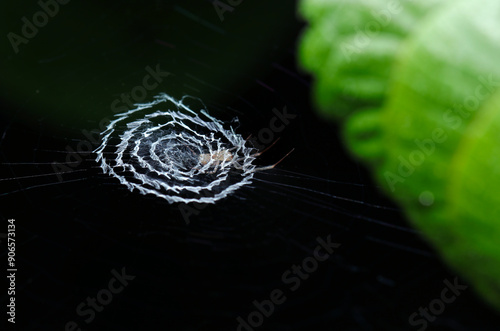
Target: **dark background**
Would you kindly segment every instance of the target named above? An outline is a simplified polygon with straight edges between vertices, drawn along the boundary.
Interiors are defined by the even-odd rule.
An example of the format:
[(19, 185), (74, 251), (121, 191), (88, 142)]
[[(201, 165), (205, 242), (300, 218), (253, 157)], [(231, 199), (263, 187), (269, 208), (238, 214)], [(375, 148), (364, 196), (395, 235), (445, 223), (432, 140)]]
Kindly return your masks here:
[[(0, 202), (1, 232), (6, 232), (8, 218), (16, 218), (17, 268), (17, 330), (64, 330), (66, 323), (74, 320), (83, 330), (236, 330), (238, 315), (245, 319), (255, 308), (251, 302), (266, 300), (273, 289), (283, 289), (287, 298), (258, 330), (418, 330), (408, 324), (408, 316), (440, 295), (445, 278), (451, 281), (458, 275), (448, 269), (392, 203), (383, 197), (365, 169), (343, 149), (336, 125), (317, 116), (311, 104), (311, 78), (297, 68), (297, 41), (304, 26), (292, 1), (243, 1), (221, 21), (210, 1), (162, 1), (80, 2), (73, 0), (61, 8), (16, 55), (6, 37), (1, 42)], [(202, 99), (213, 116), (228, 121), (237, 116), (241, 124), (236, 130), (245, 137), (267, 127), (274, 107), (298, 115), (285, 129), (276, 145), (258, 159), (259, 165), (273, 164), (294, 147), (295, 151), (274, 170), (258, 173), (254, 182), (227, 199), (202, 209), (186, 225), (178, 206), (132, 192), (101, 173), (90, 152), (80, 160), (72, 153), (88, 131), (99, 130), (101, 120), (114, 116), (110, 106), (114, 99), (142, 83), (146, 66), (158, 66), (172, 74), (142, 101), (148, 101), (161, 91), (178, 98), (188, 94)], [(468, 288), (427, 329), (431, 330), (495, 330), (500, 319)], [(280, 280), (284, 272), (313, 253), (317, 237), (328, 237), (342, 246), (293, 292)], [(124, 269), (136, 278), (87, 324), (74, 310), (79, 304), (108, 286), (112, 270)], [(12, 32), (20, 35), (24, 15), (29, 19), (41, 8), (34, 0), (0, 4), (0, 34)], [(54, 174), (53, 161), (70, 167), (60, 178)], [(6, 290), (0, 290), (2, 307), (7, 299)]]

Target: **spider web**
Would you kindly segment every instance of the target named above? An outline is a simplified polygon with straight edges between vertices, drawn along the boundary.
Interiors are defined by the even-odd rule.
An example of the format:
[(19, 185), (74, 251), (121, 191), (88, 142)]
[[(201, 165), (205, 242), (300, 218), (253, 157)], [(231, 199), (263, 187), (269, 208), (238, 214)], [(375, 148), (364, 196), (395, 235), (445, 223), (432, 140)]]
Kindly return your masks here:
[[(70, 99), (74, 112), (58, 121), (50, 114), (34, 113), (38, 93), (32, 92), (25, 102), (4, 102), (0, 146), (0, 201), (4, 225), (7, 218), (16, 218), (19, 277), (17, 282), (18, 322), (24, 330), (57, 330), (74, 320), (85, 330), (141, 330), (160, 324), (175, 330), (236, 330), (238, 316), (245, 319), (255, 308), (252, 302), (268, 299), (272, 289), (288, 289), (281, 280), (283, 272), (312, 254), (318, 237), (329, 237), (342, 246), (293, 292), (286, 292), (287, 299), (258, 329), (263, 330), (393, 330), (410, 329), (407, 316), (439, 296), (444, 280), (456, 277), (404, 219), (400, 210), (384, 197), (364, 169), (344, 151), (335, 126), (318, 117), (310, 105), (310, 80), (296, 69), (295, 44), (302, 25), (297, 22), (276, 26), (276, 17), (294, 17), (294, 6), (284, 1), (264, 5), (246, 3), (225, 14), (226, 20), (221, 24), (209, 1), (169, 3), (154, 1), (140, 4), (133, 2), (101, 8), (100, 14), (83, 30), (92, 31), (117, 18), (112, 13), (125, 8), (124, 18), (136, 18), (131, 22), (124, 19), (96, 34), (103, 42), (67, 38), (50, 54), (55, 66), (66, 66), (57, 56), (84, 52), (89, 46), (99, 68), (81, 89), (69, 89), (52, 102), (55, 109)], [(257, 136), (283, 108), (297, 116), (268, 142), (281, 140), (251, 163), (259, 166), (272, 165), (292, 148), (296, 150), (275, 169), (253, 173), (252, 181), (213, 204), (184, 205), (131, 190), (103, 171), (98, 161), (120, 148), (120, 134), (114, 136), (101, 158), (89, 149), (82, 153), (77, 147), (104, 130), (97, 130), (103, 118), (119, 119), (110, 110), (110, 102), (142, 80), (145, 64), (157, 62), (172, 74), (141, 103), (151, 101), (154, 95), (164, 92), (178, 100), (185, 94), (198, 96), (213, 118), (234, 128), (239, 137)], [(469, 289), (429, 326), (447, 330), (492, 329), (497, 318)], [(107, 286), (112, 271), (124, 268), (136, 278), (87, 324), (75, 311), (77, 306)], [(82, 75), (91, 68), (92, 61), (53, 72), (56, 80)], [(101, 92), (91, 86), (99, 81), (125, 81)], [(168, 13), (169, 20), (160, 25), (146, 22), (159, 13)], [(127, 39), (114, 43), (111, 36), (123, 29), (130, 29)], [(244, 52), (260, 46), (259, 61), (255, 61)], [(179, 146), (191, 169), (197, 158)], [(120, 57), (128, 51), (140, 65), (132, 65)], [(46, 30), (30, 43), (45, 42), (43, 34), (56, 35), (55, 30)], [(60, 21), (75, 17), (79, 7), (68, 7), (69, 18), (61, 16)], [(266, 40), (266, 31), (275, 31), (274, 40)], [(154, 45), (154, 52), (143, 51), (145, 45)], [(238, 21), (255, 28), (244, 30)], [(262, 25), (256, 25), (254, 17), (261, 17)], [(233, 77), (237, 83), (229, 83), (225, 77)], [(123, 150), (124, 157), (130, 156), (130, 150)], [(118, 130), (131, 129), (126, 124)]]
[[(105, 173), (116, 178), (130, 190), (137, 190), (142, 194), (151, 194), (170, 203), (181, 202), (214, 203), (226, 197), (241, 187), (250, 183), (256, 168), (253, 164), (255, 149), (246, 145), (246, 141), (239, 135), (235, 133), (232, 127), (226, 129), (223, 123), (209, 115), (205, 108), (197, 112), (189, 108), (184, 102), (185, 96), (180, 102), (165, 94), (159, 94), (153, 102), (138, 105), (136, 109), (117, 115), (118, 118), (112, 121), (102, 135), (102, 143), (96, 150), (96, 159)], [(113, 144), (113, 136), (120, 139)], [(124, 172), (131, 173), (130, 180)], [(120, 125), (125, 127), (120, 131)]]

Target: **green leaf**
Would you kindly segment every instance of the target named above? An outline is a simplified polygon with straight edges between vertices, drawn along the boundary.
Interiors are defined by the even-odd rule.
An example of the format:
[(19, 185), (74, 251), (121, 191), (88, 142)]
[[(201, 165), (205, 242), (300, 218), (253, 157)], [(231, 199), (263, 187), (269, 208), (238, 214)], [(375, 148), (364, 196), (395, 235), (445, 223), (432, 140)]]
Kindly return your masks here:
[(309, 20), (310, 26), (303, 35), (299, 50), (300, 61), (305, 69), (315, 74), (315, 99), (319, 108), (328, 116), (338, 118), (344, 117), (359, 109), (377, 107), (381, 106), (386, 92), (391, 70), (391, 66), (401, 43), (423, 17), (430, 10), (447, 1), (437, 0), (421, 2), (407, 3), (366, 0), (310, 0), (301, 2), (299, 11)]
[[(301, 44), (301, 62), (316, 76), (315, 95), (317, 104), (323, 112), (342, 120), (346, 142), (352, 152), (363, 159), (386, 190), (404, 209), (409, 218), (441, 253), (447, 262), (469, 280), (476, 290), (500, 310), (500, 202), (495, 193), (500, 183), (500, 109), (500, 67), (497, 62), (500, 51), (500, 3), (493, 0), (476, 3), (471, 0), (454, 2), (438, 1), (405, 5), (399, 16), (410, 18), (405, 25), (396, 18), (367, 44), (365, 48), (349, 61), (342, 53), (341, 43), (346, 40), (347, 21), (339, 16), (354, 16), (349, 11), (357, 11), (361, 21), (354, 20), (354, 26), (366, 24), (372, 19), (369, 13), (388, 5), (382, 2), (352, 1), (352, 8), (341, 1), (317, 1), (303, 1), (301, 9), (312, 22)], [(389, 35), (393, 37), (397, 45), (383, 49)], [(314, 16), (311, 12), (322, 8), (332, 12)], [(333, 33), (337, 42), (324, 36)], [(315, 29), (326, 29), (321, 34)]]

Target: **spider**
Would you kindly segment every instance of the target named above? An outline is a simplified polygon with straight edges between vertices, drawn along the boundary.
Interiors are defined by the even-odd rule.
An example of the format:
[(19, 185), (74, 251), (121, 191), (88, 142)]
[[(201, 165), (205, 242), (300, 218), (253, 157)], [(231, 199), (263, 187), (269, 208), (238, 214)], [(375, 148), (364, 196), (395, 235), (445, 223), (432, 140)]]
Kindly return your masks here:
[[(215, 160), (213, 171), (206, 172), (209, 174), (215, 174), (221, 162), (231, 162), (232, 166), (238, 170), (242, 170), (243, 166), (239, 163), (237, 158), (230, 152), (237, 147), (232, 147), (234, 148), (220, 150), (213, 153), (207, 153), (199, 154), (198, 159), (199, 163), (204, 166), (210, 162)], [(294, 148), (277, 162), (272, 165), (263, 167), (255, 168), (254, 171), (268, 170), (273, 168), (286, 158), (294, 149)], [(279, 138), (269, 146), (262, 151), (251, 155), (253, 157), (258, 157), (274, 145), (279, 139)], [(194, 153), (188, 146), (187, 147)], [(250, 138), (248, 136), (247, 140)]]

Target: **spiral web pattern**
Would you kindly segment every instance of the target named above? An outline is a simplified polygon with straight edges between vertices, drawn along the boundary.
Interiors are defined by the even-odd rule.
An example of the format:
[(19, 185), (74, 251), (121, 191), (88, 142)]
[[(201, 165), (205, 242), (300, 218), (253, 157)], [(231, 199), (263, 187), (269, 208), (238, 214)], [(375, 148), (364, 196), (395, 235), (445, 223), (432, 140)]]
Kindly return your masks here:
[(229, 126), (209, 115), (205, 109), (196, 112), (187, 105), (187, 101), (193, 97), (184, 97), (178, 101), (164, 93), (155, 97), (153, 102), (137, 105), (135, 109), (116, 115), (116, 119), (110, 122), (105, 131), (101, 133), (101, 144), (95, 151), (97, 155), (96, 160), (104, 173), (116, 178), (131, 191), (137, 190), (141, 194), (151, 194), (170, 203), (182, 202), (213, 203), (226, 197), (241, 187), (251, 183), (255, 169), (253, 162), (256, 149), (245, 145), (246, 141)]

